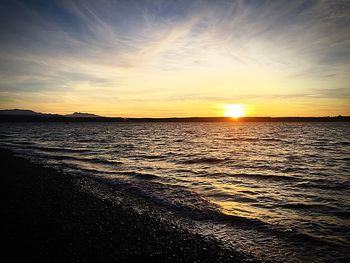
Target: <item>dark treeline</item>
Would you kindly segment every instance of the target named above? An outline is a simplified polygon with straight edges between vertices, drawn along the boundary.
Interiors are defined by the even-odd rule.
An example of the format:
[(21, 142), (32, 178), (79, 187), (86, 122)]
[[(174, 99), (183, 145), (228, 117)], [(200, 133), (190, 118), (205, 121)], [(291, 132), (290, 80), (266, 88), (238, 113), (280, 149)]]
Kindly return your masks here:
[(228, 117), (197, 117), (175, 118), (133, 118), (111, 117), (82, 117), (78, 118), (62, 116), (53, 116), (49, 117), (45, 116), (18, 116), (0, 115), (0, 122), (350, 122), (350, 116), (324, 117), (244, 117), (235, 119)]

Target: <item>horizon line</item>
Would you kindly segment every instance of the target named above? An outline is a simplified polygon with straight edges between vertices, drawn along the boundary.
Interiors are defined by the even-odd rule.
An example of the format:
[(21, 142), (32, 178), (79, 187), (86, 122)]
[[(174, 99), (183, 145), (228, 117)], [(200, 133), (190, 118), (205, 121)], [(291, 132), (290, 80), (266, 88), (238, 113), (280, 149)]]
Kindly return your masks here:
[[(327, 118), (346, 117), (350, 117), (350, 115), (344, 115), (340, 114), (336, 115), (309, 116), (243, 116), (239, 117), (221, 116), (188, 116), (180, 117), (182, 116), (160, 117), (136, 117), (114, 116), (108, 116), (98, 115), (94, 113), (82, 111), (75, 111), (72, 113), (65, 114), (46, 112), (39, 112), (29, 109), (25, 109), (15, 108), (13, 109), (0, 109), (0, 115), (5, 115), (7, 114), (1, 114), (2, 111), (30, 111), (37, 114), (50, 115), (58, 115), (63, 117), (80, 118), (112, 118), (135, 119), (180, 119), (203, 118), (223, 118), (236, 120), (240, 119), (249, 118)], [(66, 115), (72, 115), (76, 113), (81, 114), (96, 115), (94, 116), (78, 117), (70, 116)], [(9, 116), (25, 116), (19, 114), (17, 115), (7, 115)], [(29, 117), (36, 117), (34, 116), (26, 115)]]

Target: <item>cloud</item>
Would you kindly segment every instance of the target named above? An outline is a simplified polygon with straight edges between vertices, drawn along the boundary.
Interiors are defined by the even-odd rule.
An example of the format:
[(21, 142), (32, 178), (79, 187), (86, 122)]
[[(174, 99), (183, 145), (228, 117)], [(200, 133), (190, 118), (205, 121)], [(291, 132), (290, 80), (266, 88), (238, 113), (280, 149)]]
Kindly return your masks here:
[[(226, 97), (272, 99), (284, 98), (295, 99), (302, 97), (315, 100), (328, 98), (343, 100), (348, 97), (347, 89), (350, 73), (350, 28), (350, 1), (314, 1), (310, 0), (282, 1), (233, 1), (223, 0), (165, 1), (137, 0), (123, 1), (93, 1), (66, 0), (62, 1), (46, 1), (40, 5), (33, 2), (13, 1), (0, 4), (0, 21), (3, 26), (0, 30), (0, 90), (8, 95), (20, 92), (30, 93), (61, 92), (63, 99), (68, 95), (75, 97), (83, 94), (86, 100), (103, 92), (109, 97), (127, 101), (184, 100), (223, 101)], [(141, 95), (143, 90), (148, 90), (148, 95)], [(223, 98), (214, 95), (221, 91)]]

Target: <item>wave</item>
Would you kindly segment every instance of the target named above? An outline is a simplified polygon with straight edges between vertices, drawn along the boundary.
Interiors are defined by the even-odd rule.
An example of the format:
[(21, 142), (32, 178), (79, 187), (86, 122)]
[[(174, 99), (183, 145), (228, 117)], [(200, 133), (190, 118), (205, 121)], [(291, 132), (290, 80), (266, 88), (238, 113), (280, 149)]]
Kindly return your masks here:
[(342, 182), (338, 182), (330, 181), (322, 179), (315, 179), (308, 181), (304, 181), (297, 184), (298, 187), (303, 188), (313, 188), (327, 190), (346, 190), (350, 189), (350, 184), (348, 181)]
[(220, 200), (225, 199), (229, 199), (236, 202), (245, 203), (254, 203), (257, 201), (256, 198), (251, 198), (243, 194), (239, 194), (235, 193), (235, 194), (225, 192), (217, 190), (215, 190), (217, 191), (206, 195), (208, 197), (213, 197)]
[[(263, 222), (257, 219), (233, 215), (229, 215), (221, 212), (219, 206), (210, 202), (195, 192), (183, 187), (175, 185), (167, 185), (157, 182), (151, 181), (140, 183), (116, 180), (108, 177), (104, 177), (102, 178), (94, 178), (98, 181), (112, 186), (121, 188), (128, 193), (134, 194), (138, 196), (141, 196), (152, 203), (160, 205), (181, 213), (192, 219), (199, 220), (206, 220), (236, 224), (243, 225), (250, 227), (254, 226), (263, 229), (269, 229), (273, 226), (268, 223)], [(155, 175), (145, 174), (132, 171), (130, 172), (118, 172), (118, 174), (124, 174), (134, 176), (140, 176), (145, 177), (149, 176), (154, 177)]]
[(236, 141), (253, 142), (257, 142), (261, 141), (270, 142), (268, 141), (273, 142), (282, 142), (283, 140), (276, 138), (246, 138), (236, 137), (233, 137), (229, 138), (222, 138), (222, 140), (231, 141)]
[(300, 179), (295, 177), (284, 175), (283, 176), (279, 175), (258, 174), (247, 173), (212, 173), (208, 176), (228, 177), (234, 177), (247, 178), (267, 180), (284, 181), (300, 181)]
[(345, 219), (350, 219), (350, 211), (337, 211), (333, 213), (335, 215)]
[[(150, 201), (152, 205), (158, 205), (183, 214), (192, 217), (197, 217), (201, 218), (206, 212), (211, 211), (214, 213), (219, 213), (219, 206), (212, 203), (198, 194), (182, 186), (165, 184), (152, 180), (142, 181), (133, 181), (117, 180), (108, 177), (94, 178), (99, 182), (120, 188), (130, 194), (135, 195), (138, 197), (142, 197), (146, 200)], [(146, 178), (149, 176), (152, 178), (157, 178), (157, 176), (153, 174), (148, 174), (131, 171), (127, 171), (123, 172), (118, 172), (118, 174), (122, 174)]]
[(163, 159), (167, 158), (165, 156), (157, 155), (134, 155), (129, 157), (133, 157), (140, 158), (154, 160), (152, 159), (156, 160)]
[(298, 203), (288, 203), (286, 204), (281, 204), (280, 206), (285, 208), (300, 209), (320, 209), (324, 210), (326, 206), (321, 204), (314, 204)]
[(5, 142), (5, 144), (10, 146), (13, 147), (23, 149), (29, 149), (38, 150), (44, 152), (54, 152), (73, 153), (88, 153), (92, 151), (90, 149), (82, 148), (64, 148), (52, 147), (36, 145), (34, 144), (36, 143), (26, 142), (10, 141), (12, 142)]
[(9, 134), (0, 134), (0, 138), (10, 138), (15, 137), (13, 135)]
[(350, 141), (344, 141), (335, 143), (337, 145), (343, 146), (347, 146), (350, 145)]
[(308, 170), (307, 168), (299, 167), (292, 166), (294, 167), (289, 166), (287, 167), (276, 167), (276, 169), (277, 169), (284, 173), (288, 173), (303, 172), (307, 172)]
[[(120, 189), (129, 194), (144, 198), (147, 201), (154, 205), (159, 205), (162, 207), (174, 212), (179, 213), (187, 218), (205, 223), (206, 222), (225, 224), (229, 226), (237, 227), (250, 231), (253, 229), (257, 231), (266, 233), (269, 236), (273, 235), (280, 238), (289, 240), (293, 242), (310, 242), (324, 244), (329, 242), (323, 240), (315, 236), (300, 232), (296, 229), (288, 229), (285, 227), (268, 223), (258, 219), (223, 213), (218, 206), (208, 201), (196, 193), (191, 191), (188, 189), (172, 185), (165, 185), (158, 182), (150, 181), (138, 184), (133, 182), (128, 182), (106, 178), (96, 178), (101, 183), (107, 184)], [(130, 174), (130, 172), (125, 172), (125, 174)], [(131, 175), (135, 174), (131, 171)]]
[(229, 161), (229, 159), (224, 159), (212, 157), (206, 157), (202, 158), (198, 158), (183, 160), (179, 161), (179, 163), (186, 164), (202, 164), (200, 163), (212, 164), (221, 163)]
[[(8, 147), (9, 150), (14, 150), (16, 154), (24, 154), (23, 157), (31, 159), (30, 157), (34, 157), (37, 161), (45, 163), (48, 161), (75, 161), (85, 163), (93, 163), (111, 165), (116, 166), (114, 165), (119, 165), (123, 164), (123, 162), (114, 160), (108, 160), (96, 158), (82, 157), (81, 157), (70, 155), (53, 154), (56, 152), (54, 151), (41, 151), (42, 153), (38, 152), (34, 155), (33, 156), (28, 152), (28, 148), (32, 149), (33, 148), (37, 149), (41, 149), (41, 147), (24, 147), (26, 148), (18, 147)], [(68, 162), (64, 164), (68, 167)], [(73, 167), (78, 168), (78, 165)]]
[(47, 152), (60, 152), (77, 153), (85, 153), (92, 152), (88, 149), (84, 149), (74, 148), (76, 149), (70, 148), (64, 148), (48, 147), (38, 146), (36, 147), (30, 147), (32, 148)]
[[(112, 176), (110, 175), (114, 175), (115, 176), (119, 174), (115, 171), (108, 171), (101, 169), (88, 168), (80, 166), (75, 165), (70, 163), (65, 162), (64, 164), (63, 171), (71, 169), (75, 172), (73, 173), (79, 174), (83, 176), (87, 176), (88, 175), (93, 177), (107, 175)], [(57, 166), (56, 165), (56, 169), (58, 167), (60, 170), (61, 172), (62, 168), (63, 167)], [(68, 171), (68, 173), (71, 173), (71, 171)]]
[(117, 174), (124, 175), (126, 175), (142, 179), (156, 179), (160, 176), (158, 176), (154, 174), (139, 172), (131, 171), (121, 171), (123, 172), (118, 171)]
[(74, 156), (60, 155), (56, 155), (52, 156), (48, 155), (45, 155), (44, 157), (56, 160), (71, 160), (84, 162), (88, 162), (101, 164), (112, 165), (116, 165), (123, 164), (123, 162), (114, 160), (110, 160), (95, 158), (82, 158)]
[(350, 157), (339, 157), (337, 158), (333, 158), (338, 161), (343, 161), (350, 162)]
[[(149, 179), (147, 180), (157, 179), (158, 177), (157, 175), (153, 174), (140, 172), (130, 171), (121, 171), (115, 170), (117, 171), (111, 171), (100, 169), (88, 168), (68, 163), (65, 163), (65, 168), (69, 168), (82, 175), (85, 175), (85, 173), (88, 173), (98, 177), (99, 176), (112, 176), (110, 175), (117, 176), (126, 176), (139, 179)], [(70, 159), (77, 160), (77, 158), (67, 158)], [(82, 159), (78, 159), (79, 162)]]
[(16, 140), (12, 141), (5, 141), (6, 143), (13, 144), (15, 146), (19, 144), (20, 145), (35, 145), (35, 144), (34, 142), (24, 141), (19, 141)]

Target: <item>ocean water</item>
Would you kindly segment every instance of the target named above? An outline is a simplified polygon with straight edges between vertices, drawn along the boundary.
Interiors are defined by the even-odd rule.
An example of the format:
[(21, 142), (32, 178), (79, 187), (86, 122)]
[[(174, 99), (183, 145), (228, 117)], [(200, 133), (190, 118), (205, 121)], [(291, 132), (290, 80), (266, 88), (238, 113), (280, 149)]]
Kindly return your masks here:
[(192, 231), (220, 239), (227, 245), (247, 254), (265, 260), (292, 262), (345, 262), (350, 260), (350, 123), (231, 123), (16, 123), (0, 123), (0, 147), (12, 149), (16, 153), (31, 160), (70, 174), (78, 174), (95, 178), (100, 182), (125, 188), (155, 204), (195, 222)]

